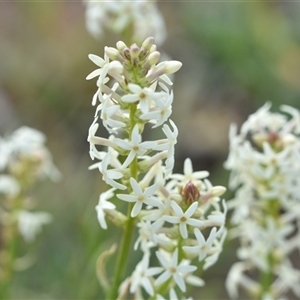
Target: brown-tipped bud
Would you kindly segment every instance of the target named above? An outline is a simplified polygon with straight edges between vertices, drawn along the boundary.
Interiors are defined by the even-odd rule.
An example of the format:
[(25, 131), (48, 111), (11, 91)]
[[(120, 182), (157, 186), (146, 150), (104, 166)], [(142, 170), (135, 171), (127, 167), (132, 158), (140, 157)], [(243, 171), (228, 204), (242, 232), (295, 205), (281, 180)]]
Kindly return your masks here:
[(120, 54), (118, 50), (112, 47), (105, 47), (105, 52), (110, 59), (113, 60), (118, 60), (120, 56)]
[(126, 44), (122, 41), (118, 41), (116, 44), (116, 46), (119, 52), (122, 53), (123, 53), (124, 49), (128, 48)]
[(123, 56), (128, 60), (132, 59), (131, 58), (130, 52), (129, 48), (125, 48), (123, 51)]
[(133, 44), (132, 46), (131, 44), (130, 51), (131, 59), (135, 59), (138, 58), (140, 51), (139, 47), (135, 44)]
[(154, 65), (158, 63), (160, 59), (160, 52), (156, 51), (152, 52), (148, 57), (147, 62), (150, 66)]
[(190, 181), (181, 189), (181, 194), (183, 198), (186, 202), (186, 203), (190, 204), (194, 202), (199, 200), (200, 196), (200, 193), (197, 187)]
[(150, 50), (154, 43), (154, 39), (153, 37), (149, 37), (147, 38), (146, 38), (144, 42), (142, 44), (141, 48), (142, 48), (148, 51)]

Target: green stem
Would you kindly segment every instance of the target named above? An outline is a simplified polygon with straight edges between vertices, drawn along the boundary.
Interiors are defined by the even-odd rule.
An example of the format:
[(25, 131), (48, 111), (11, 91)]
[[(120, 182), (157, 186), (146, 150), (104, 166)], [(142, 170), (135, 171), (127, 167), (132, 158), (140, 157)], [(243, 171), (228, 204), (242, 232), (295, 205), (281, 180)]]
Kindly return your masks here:
[(131, 209), (132, 211), (133, 204), (128, 205), (128, 220), (125, 228), (124, 229), (122, 238), (116, 263), (112, 286), (111, 290), (109, 291), (107, 300), (113, 300), (117, 299), (118, 295), (118, 291), (119, 287), (123, 280), (125, 272), (131, 246), (132, 237), (133, 237), (135, 223), (135, 219), (130, 217)]
[(265, 272), (261, 274), (261, 286), (262, 290), (261, 291), (260, 298), (258, 299), (264, 299), (264, 295), (268, 294), (269, 291), (273, 281), (273, 277), (272, 266), (273, 264), (271, 254), (270, 254), (268, 258), (268, 263), (270, 267), (270, 270)]
[(10, 295), (11, 285), (14, 273), (14, 263), (16, 258), (17, 242), (17, 235), (18, 235), (17, 231), (16, 224), (10, 224), (10, 225), (3, 227), (2, 235), (3, 249), (0, 254), (1, 254), (1, 259), (0, 264), (1, 268), (0, 279), (0, 299), (8, 299)]
[[(135, 226), (135, 218), (131, 218), (131, 213), (134, 203), (130, 203), (128, 207), (127, 216), (127, 222), (125, 227), (123, 231), (122, 239), (120, 245), (117, 259), (114, 272), (112, 286), (108, 294), (108, 300), (113, 300), (117, 299), (118, 295), (118, 290), (120, 285), (124, 279), (126, 269), (133, 237)], [(129, 136), (130, 137), (133, 129), (136, 123), (134, 117), (137, 108), (135, 104), (131, 104), (130, 111), (130, 119)], [(131, 172), (131, 177), (137, 180), (138, 178), (138, 161), (136, 157), (132, 162), (129, 167)], [(131, 187), (128, 187), (129, 192), (131, 191)]]
[[(274, 279), (274, 275), (273, 273), (274, 269), (274, 265), (275, 263), (273, 257), (272, 251), (271, 249), (267, 256), (268, 270), (264, 272), (262, 272), (260, 277), (261, 291), (259, 298), (260, 300), (263, 299), (263, 296), (269, 293), (271, 288), (272, 283)], [(270, 199), (272, 200), (268, 200), (266, 213), (270, 216), (275, 220), (277, 219), (280, 213), (280, 203), (278, 199)]]

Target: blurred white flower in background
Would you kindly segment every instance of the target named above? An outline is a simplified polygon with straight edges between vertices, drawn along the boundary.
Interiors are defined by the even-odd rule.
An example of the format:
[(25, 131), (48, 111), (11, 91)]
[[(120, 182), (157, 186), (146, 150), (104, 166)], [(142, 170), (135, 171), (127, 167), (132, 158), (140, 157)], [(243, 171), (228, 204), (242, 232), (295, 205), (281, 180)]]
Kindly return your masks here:
[(46, 212), (32, 212), (23, 210), (19, 212), (18, 217), (18, 228), (22, 236), (27, 243), (33, 242), (38, 234), (42, 231), (42, 227), (52, 221), (52, 215)]
[[(300, 162), (299, 158), (300, 148), (300, 112), (295, 108), (283, 105), (280, 113), (274, 113), (270, 111), (271, 103), (268, 102), (256, 112), (249, 116), (248, 120), (242, 125), (239, 134), (235, 125), (231, 126), (229, 135), (230, 143), (230, 151), (224, 167), (231, 171), (230, 182), (230, 188), (237, 190), (234, 199), (228, 203), (228, 207), (233, 210), (231, 222), (234, 226), (229, 236), (240, 239), (240, 246), (237, 252), (237, 256), (241, 261), (234, 264), (229, 273), (226, 285), (231, 298), (238, 298), (238, 287), (240, 286), (256, 299), (267, 299), (271, 298), (278, 299), (285, 296), (290, 289), (299, 298), (300, 289), (295, 288), (296, 283), (287, 283), (287, 278), (299, 278), (299, 270), (290, 255), (296, 250), (300, 251)], [(261, 280), (257, 282), (255, 278), (251, 278), (250, 273), (259, 271)]]
[(117, 0), (103, 1), (85, 0), (83, 1), (86, 6), (86, 26), (88, 31), (96, 38), (100, 37), (107, 31), (122, 34), (124, 36), (129, 35), (130, 40), (139, 43), (149, 36), (154, 36), (156, 40), (156, 45), (161, 45), (166, 38), (166, 32), (165, 23), (162, 15), (158, 9), (156, 1), (150, 1), (146, 0), (140, 1), (136, 0), (130, 1), (121, 1)]

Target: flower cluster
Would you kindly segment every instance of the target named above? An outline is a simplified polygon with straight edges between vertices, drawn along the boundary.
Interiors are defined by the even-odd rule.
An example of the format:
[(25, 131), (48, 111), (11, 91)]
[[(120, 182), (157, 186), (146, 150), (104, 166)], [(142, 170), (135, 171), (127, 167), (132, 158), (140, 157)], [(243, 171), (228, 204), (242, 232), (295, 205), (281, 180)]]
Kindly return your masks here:
[(1, 212), (1, 220), (5, 223), (18, 222), (19, 231), (26, 242), (31, 242), (40, 230), (42, 225), (50, 222), (51, 218), (50, 214), (43, 212), (30, 212), (33, 205), (32, 199), (27, 198), (26, 193), (35, 183), (36, 181), (46, 177), (56, 180), (60, 178), (60, 173), (53, 164), (50, 152), (45, 146), (45, 136), (40, 132), (34, 129), (25, 126), (16, 130), (9, 136), (4, 138), (0, 138), (0, 170), (2, 173), (0, 176), (0, 194), (4, 199), (1, 203), (0, 214)]
[[(300, 297), (300, 270), (294, 267), (290, 255), (297, 250), (300, 250), (300, 175), (300, 114), (298, 110), (285, 105), (281, 106), (282, 113), (273, 113), (269, 111), (272, 104), (267, 103), (249, 118), (242, 126), (238, 135), (236, 126), (232, 126), (230, 130), (230, 154), (224, 166), (231, 171), (230, 187), (237, 190), (234, 200), (229, 203), (229, 208), (233, 209), (232, 218), (232, 223), (235, 227), (231, 233), (233, 237), (239, 237), (241, 244), (237, 254), (241, 262), (235, 263), (229, 273), (226, 285), (230, 295), (234, 298), (238, 298), (238, 286), (242, 287), (256, 299), (278, 299), (284, 295), (290, 290), (298, 297)], [(258, 269), (261, 275), (258, 280), (250, 274)]]
[(93, 36), (98, 37), (102, 35), (106, 30), (121, 34), (123, 37), (127, 36), (134, 41), (141, 42), (148, 36), (155, 36), (157, 44), (161, 45), (164, 41), (166, 37), (166, 30), (164, 20), (160, 12), (157, 8), (156, 1), (151, 1), (147, 0), (143, 1), (139, 1), (135, 0), (131, 1), (121, 1), (117, 0), (101, 1), (85, 0), (86, 8), (86, 26), (88, 30)]
[(42, 229), (43, 225), (50, 223), (53, 217), (48, 213), (41, 211), (34, 211), (35, 201), (29, 192), (37, 181), (46, 177), (56, 180), (60, 179), (60, 174), (52, 162), (51, 154), (45, 146), (45, 136), (40, 132), (34, 129), (27, 127), (22, 127), (14, 131), (10, 136), (4, 137), (0, 137), (0, 237), (1, 244), (0, 255), (0, 280), (1, 284), (0, 293), (0, 298), (5, 300), (8, 296), (14, 271), (19, 270), (23, 270), (32, 265), (33, 261), (31, 253), (24, 255), (16, 245), (21, 236), (26, 243), (33, 242)]
[[(88, 56), (99, 68), (88, 75), (87, 80), (98, 76), (97, 85), (98, 89), (91, 104), (97, 105), (94, 121), (89, 130), (90, 158), (99, 160), (90, 169), (98, 168), (102, 174), (102, 178), (111, 188), (100, 195), (96, 209), (99, 222), (103, 229), (107, 228), (106, 217), (116, 225), (127, 228), (127, 232), (133, 232), (135, 226), (138, 231), (138, 237), (134, 244), (134, 250), (140, 249), (143, 253), (143, 258), (137, 265), (131, 276), (124, 281), (113, 283), (121, 298), (128, 293), (134, 294), (136, 298), (141, 299), (143, 293), (160, 298), (169, 293), (174, 298), (175, 292), (186, 293), (186, 283), (202, 286), (203, 280), (191, 274), (198, 268), (191, 264), (194, 258), (202, 263), (205, 270), (217, 261), (226, 235), (225, 220), (227, 209), (220, 197), (225, 191), (224, 187), (212, 185), (206, 177), (210, 174), (206, 171), (194, 172), (190, 158), (185, 160), (184, 167), (184, 174), (173, 174), (174, 156), (174, 146), (177, 141), (178, 130), (174, 122), (169, 119), (172, 110), (173, 94), (171, 87), (172, 83), (167, 75), (176, 72), (182, 65), (176, 61), (159, 62), (160, 54), (156, 49), (153, 38), (147, 38), (139, 48), (135, 43), (129, 47), (122, 42), (118, 42), (115, 48), (106, 47), (104, 59), (94, 55)], [(148, 126), (159, 131), (166, 137), (153, 141), (143, 141), (143, 131)], [(100, 119), (110, 135), (108, 139), (96, 135)], [(157, 267), (149, 267), (153, 250), (161, 266)], [(127, 216), (120, 211), (121, 202), (127, 202), (129, 209)], [(99, 151), (98, 145), (107, 147), (107, 151)], [(109, 297), (113, 300), (117, 297), (116, 293), (110, 293)], [(122, 244), (119, 248), (120, 253), (125, 252)], [(124, 265), (115, 267), (118, 272)], [(115, 282), (120, 275), (115, 274)]]

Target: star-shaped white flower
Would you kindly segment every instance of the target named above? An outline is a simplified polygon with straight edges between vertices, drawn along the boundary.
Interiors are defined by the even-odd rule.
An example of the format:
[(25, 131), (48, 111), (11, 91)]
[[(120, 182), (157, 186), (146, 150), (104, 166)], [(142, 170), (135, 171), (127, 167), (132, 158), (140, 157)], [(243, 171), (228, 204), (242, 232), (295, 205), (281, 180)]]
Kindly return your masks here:
[(156, 148), (156, 150), (162, 150), (160, 151), (167, 150), (168, 152), (168, 156), (166, 160), (166, 169), (165, 173), (167, 177), (172, 171), (174, 164), (175, 145), (177, 142), (178, 131), (177, 127), (173, 121), (169, 119), (169, 121), (173, 128), (173, 132), (168, 124), (164, 124), (162, 130), (165, 134), (166, 135), (166, 139), (165, 139), (158, 141), (159, 145)]
[(147, 141), (145, 142), (141, 142), (142, 140), (141, 136), (139, 132), (138, 124), (136, 124), (132, 131), (131, 135), (131, 139), (129, 141), (120, 139), (118, 138), (115, 139), (115, 144), (124, 149), (130, 151), (127, 157), (122, 166), (122, 168), (126, 168), (134, 159), (138, 155), (142, 156), (150, 149), (155, 149), (157, 144), (156, 142)]
[(149, 268), (149, 255), (147, 252), (143, 257), (142, 261), (139, 262), (136, 267), (131, 277), (131, 280), (130, 293), (134, 293), (136, 292), (138, 287), (142, 286), (150, 296), (154, 296), (154, 291), (150, 278), (151, 277), (161, 272), (163, 268), (159, 267), (155, 267)]
[(197, 240), (197, 245), (193, 246), (183, 246), (183, 250), (190, 253), (198, 254), (198, 258), (201, 262), (206, 256), (208, 254), (211, 247), (213, 243), (217, 236), (217, 229), (215, 226), (211, 231), (209, 236), (206, 241), (201, 231), (197, 228), (194, 229), (194, 233)]
[(198, 181), (208, 176), (209, 176), (209, 172), (205, 171), (201, 171), (193, 172), (193, 168), (191, 159), (190, 158), (186, 158), (184, 162), (183, 174), (172, 174), (170, 177), (170, 178), (175, 179), (183, 184), (185, 184), (189, 182), (190, 181), (193, 183)]
[(137, 226), (139, 229), (138, 234), (139, 232), (138, 238), (135, 243), (134, 246), (134, 250), (137, 250), (140, 244), (140, 246), (144, 253), (148, 251), (148, 250), (156, 244), (153, 243), (154, 239), (155, 233), (150, 221), (147, 221), (145, 222), (142, 221), (138, 223)]
[[(122, 128), (126, 126), (124, 122), (122, 122), (120, 117), (118, 117), (118, 113), (120, 112), (120, 106), (118, 105), (114, 105), (108, 100), (101, 104), (102, 105), (101, 118), (103, 120), (103, 124), (107, 130), (111, 133), (115, 133), (116, 134), (118, 132), (117, 129)], [(119, 118), (120, 120), (117, 119)]]
[(97, 212), (97, 217), (100, 225), (103, 229), (107, 229), (107, 224), (105, 218), (105, 210), (113, 210), (117, 207), (114, 204), (106, 200), (112, 198), (114, 195), (113, 191), (116, 189), (112, 188), (105, 192), (100, 195), (98, 204), (95, 208)]
[(187, 265), (185, 261), (184, 263), (183, 261), (178, 264), (178, 249), (177, 247), (171, 258), (172, 259), (167, 259), (167, 257), (160, 251), (156, 251), (156, 255), (159, 260), (161, 264), (165, 270), (155, 281), (155, 285), (160, 285), (167, 281), (168, 279), (172, 277), (183, 293), (184, 292), (186, 291), (186, 287), (185, 282), (183, 276), (188, 273), (194, 272), (197, 268), (196, 266)]
[(167, 222), (175, 224), (179, 224), (179, 230), (181, 235), (185, 240), (188, 236), (187, 224), (188, 225), (189, 225), (197, 227), (201, 227), (204, 223), (200, 220), (196, 220), (198, 219), (191, 218), (197, 209), (198, 205), (198, 202), (194, 202), (184, 213), (182, 209), (173, 199), (171, 202), (171, 206), (175, 214), (175, 216), (164, 216), (164, 218)]
[(139, 106), (141, 110), (143, 113), (147, 113), (149, 111), (149, 107), (151, 103), (151, 101), (153, 101), (159, 97), (161, 97), (161, 92), (156, 92), (151, 88), (143, 88), (136, 84), (128, 84), (128, 87), (132, 94), (127, 94), (122, 97), (122, 101), (126, 102), (127, 103), (133, 103), (139, 101)]
[(87, 141), (89, 142), (90, 146), (89, 153), (92, 160), (96, 159), (94, 158), (99, 158), (99, 152), (96, 147), (94, 141), (93, 143), (93, 138), (94, 138), (99, 126), (98, 122), (97, 124), (98, 118), (99, 117), (95, 117), (93, 122), (90, 127), (89, 130)]
[(152, 206), (158, 207), (161, 203), (159, 199), (152, 195), (155, 193), (159, 186), (157, 183), (147, 188), (143, 191), (142, 189), (135, 179), (131, 177), (130, 182), (133, 192), (134, 193), (130, 195), (126, 194), (117, 194), (118, 198), (127, 202), (130, 202), (135, 203), (131, 212), (131, 217), (135, 217), (138, 215), (142, 208), (143, 204), (146, 204)]
[(86, 78), (88, 80), (89, 80), (96, 77), (101, 75), (102, 73), (103, 75), (103, 69), (107, 64), (107, 68), (105, 76), (106, 76), (108, 70), (109, 58), (105, 53), (104, 58), (104, 59), (98, 56), (93, 54), (89, 54), (88, 56), (90, 60), (94, 62), (96, 65), (100, 67), (89, 74)]
[(155, 128), (161, 125), (166, 121), (167, 121), (170, 116), (172, 112), (173, 92), (171, 91), (170, 95), (166, 93), (163, 93), (161, 97), (155, 100), (156, 106), (148, 112), (142, 114), (140, 118), (144, 120), (152, 120), (156, 124), (151, 128)]
[(108, 165), (110, 164), (110, 159), (112, 155), (111, 152), (108, 152), (102, 161), (98, 166), (99, 170), (102, 174), (103, 175), (102, 178), (106, 183), (117, 189), (124, 190), (126, 189), (126, 186), (117, 182), (116, 180), (121, 179), (123, 176), (123, 174), (119, 171), (115, 169), (108, 169)]

